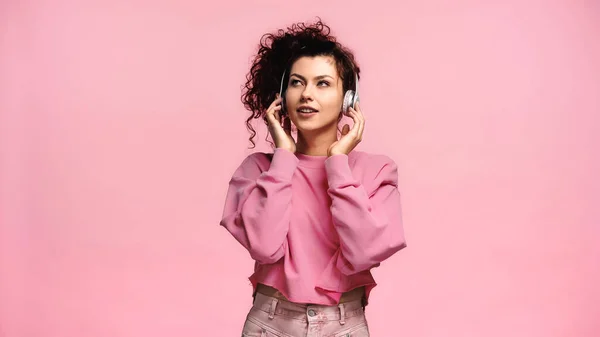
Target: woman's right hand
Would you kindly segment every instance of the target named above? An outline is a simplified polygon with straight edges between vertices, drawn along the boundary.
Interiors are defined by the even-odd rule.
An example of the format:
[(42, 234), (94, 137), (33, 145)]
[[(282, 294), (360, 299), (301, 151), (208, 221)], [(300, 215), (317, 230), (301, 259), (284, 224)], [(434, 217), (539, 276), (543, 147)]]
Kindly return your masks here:
[[(277, 98), (273, 101), (267, 110), (265, 115), (267, 122), (269, 132), (274, 141), (276, 147), (285, 149), (293, 153), (296, 151), (296, 144), (291, 134), (291, 121), (288, 116), (280, 116), (282, 98), (277, 94)], [(282, 126), (282, 119), (284, 120)]]

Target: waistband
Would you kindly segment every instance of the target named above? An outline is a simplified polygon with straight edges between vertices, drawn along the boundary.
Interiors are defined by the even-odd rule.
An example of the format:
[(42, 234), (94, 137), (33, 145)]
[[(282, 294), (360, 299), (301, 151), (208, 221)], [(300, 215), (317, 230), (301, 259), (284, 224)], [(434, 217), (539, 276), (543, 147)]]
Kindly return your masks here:
[(351, 301), (330, 306), (325, 305), (303, 304), (294, 303), (289, 301), (266, 295), (257, 292), (254, 298), (253, 307), (264, 312), (269, 313), (269, 318), (272, 319), (278, 315), (286, 316), (290, 318), (309, 320), (329, 321), (334, 320), (344, 324), (344, 319), (355, 316), (364, 315), (364, 307), (362, 299)]
[[(367, 305), (366, 304), (365, 292), (364, 287), (360, 287), (352, 290), (348, 292), (342, 294), (339, 303), (344, 303), (356, 301), (364, 301), (363, 306)], [(256, 293), (260, 293), (267, 296), (272, 297), (278, 298), (278, 299), (287, 301), (287, 299), (281, 292), (274, 288), (269, 286), (264, 285), (259, 283), (257, 286)]]

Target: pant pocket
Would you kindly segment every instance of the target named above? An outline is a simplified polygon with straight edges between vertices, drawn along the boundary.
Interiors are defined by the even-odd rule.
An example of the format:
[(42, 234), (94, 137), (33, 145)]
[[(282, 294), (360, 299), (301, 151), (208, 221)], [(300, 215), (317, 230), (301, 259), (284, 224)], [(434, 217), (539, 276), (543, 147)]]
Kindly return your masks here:
[(280, 333), (269, 327), (261, 324), (250, 319), (247, 319), (242, 330), (242, 337), (284, 337), (288, 335)]

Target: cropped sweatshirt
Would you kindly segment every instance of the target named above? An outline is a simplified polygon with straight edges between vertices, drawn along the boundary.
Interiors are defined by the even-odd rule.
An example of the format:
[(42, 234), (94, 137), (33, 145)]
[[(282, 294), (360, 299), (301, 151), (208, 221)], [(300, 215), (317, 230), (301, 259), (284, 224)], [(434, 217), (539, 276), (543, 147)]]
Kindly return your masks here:
[(330, 305), (338, 304), (343, 293), (361, 286), (366, 287), (366, 300), (376, 284), (371, 272), (373, 268), (406, 246), (402, 217), (397, 166), (388, 156), (357, 151), (329, 156), (310, 156), (278, 148), (272, 153), (256, 152), (246, 157), (233, 174), (230, 180), (220, 224), (247, 250), (254, 261), (254, 272), (248, 277), (255, 289), (259, 282), (277, 289), (291, 302)]

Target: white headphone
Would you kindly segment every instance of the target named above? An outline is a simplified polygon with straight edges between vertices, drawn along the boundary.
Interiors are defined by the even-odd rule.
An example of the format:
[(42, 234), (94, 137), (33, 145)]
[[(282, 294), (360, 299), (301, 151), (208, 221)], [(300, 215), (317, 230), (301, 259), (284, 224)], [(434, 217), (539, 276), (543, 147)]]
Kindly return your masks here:
[[(349, 109), (350, 107), (355, 108), (356, 103), (359, 102), (358, 81), (358, 76), (355, 72), (355, 90), (347, 90), (344, 95), (341, 112), (345, 115), (348, 115)], [(284, 71), (281, 79), (279, 97), (282, 97), (282, 103), (281, 113), (284, 114), (285, 104), (285, 98), (283, 90), (284, 84), (284, 79), (287, 71)]]

